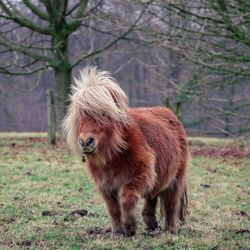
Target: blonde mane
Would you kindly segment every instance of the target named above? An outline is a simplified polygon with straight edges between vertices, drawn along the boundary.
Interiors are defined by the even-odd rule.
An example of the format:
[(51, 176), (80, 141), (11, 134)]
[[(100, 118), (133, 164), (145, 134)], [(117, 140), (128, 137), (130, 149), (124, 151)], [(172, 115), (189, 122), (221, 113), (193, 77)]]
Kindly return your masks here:
[(111, 76), (109, 72), (97, 70), (96, 67), (87, 66), (80, 71), (78, 78), (74, 78), (74, 83), (71, 88), (70, 103), (67, 113), (62, 125), (63, 131), (66, 137), (68, 145), (76, 153), (80, 154), (77, 143), (76, 132), (80, 117), (87, 115), (91, 116), (94, 119), (101, 124), (104, 122), (104, 117), (107, 116), (114, 120), (125, 124), (129, 124), (129, 118), (127, 114), (128, 104), (128, 100), (125, 93)]

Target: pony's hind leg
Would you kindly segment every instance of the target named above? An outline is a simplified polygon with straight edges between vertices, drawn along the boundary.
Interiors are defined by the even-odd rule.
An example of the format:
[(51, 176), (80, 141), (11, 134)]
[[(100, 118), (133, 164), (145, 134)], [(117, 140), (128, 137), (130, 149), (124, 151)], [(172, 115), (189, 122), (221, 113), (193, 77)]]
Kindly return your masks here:
[(163, 216), (164, 220), (164, 230), (168, 231), (171, 233), (176, 234), (177, 232), (177, 226), (178, 220), (180, 217), (180, 212), (181, 198), (183, 197), (183, 193), (185, 189), (185, 180), (183, 176), (181, 179), (179, 175), (179, 178), (173, 180), (171, 184), (164, 190), (158, 195), (160, 195), (161, 203), (161, 212)]
[(154, 230), (158, 227), (158, 223), (157, 222), (155, 212), (156, 212), (157, 198), (158, 198), (156, 195), (155, 197), (151, 199), (152, 198), (146, 198), (145, 201), (144, 206), (142, 212), (143, 219), (145, 223), (147, 226), (147, 230), (153, 231)]
[(186, 185), (182, 196), (182, 197), (180, 201), (180, 212), (179, 216), (181, 223), (184, 223), (186, 217), (188, 202), (187, 188)]

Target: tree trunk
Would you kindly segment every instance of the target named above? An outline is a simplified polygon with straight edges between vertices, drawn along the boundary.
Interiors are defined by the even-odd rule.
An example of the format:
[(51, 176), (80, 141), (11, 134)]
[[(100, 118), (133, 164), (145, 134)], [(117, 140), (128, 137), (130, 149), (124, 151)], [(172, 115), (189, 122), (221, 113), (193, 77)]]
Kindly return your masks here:
[(69, 60), (68, 45), (68, 37), (65, 31), (65, 21), (63, 20), (55, 29), (55, 33), (53, 37), (53, 47), (55, 48), (54, 52), (55, 64), (54, 68), (56, 85), (56, 89), (57, 97), (56, 95), (57, 111), (57, 127), (59, 128), (64, 117), (66, 113), (66, 110), (68, 105), (67, 101), (69, 96), (72, 73), (71, 65)]
[(55, 70), (55, 76), (57, 97), (56, 95), (57, 103), (57, 121), (58, 127), (60, 126), (63, 119), (66, 113), (67, 108), (68, 104), (68, 99), (70, 90), (71, 76), (72, 72), (70, 68), (61, 68)]
[(56, 142), (56, 117), (55, 106), (55, 102), (53, 94), (51, 90), (49, 88), (47, 91), (47, 103), (48, 121), (48, 135), (49, 143), (54, 145)]

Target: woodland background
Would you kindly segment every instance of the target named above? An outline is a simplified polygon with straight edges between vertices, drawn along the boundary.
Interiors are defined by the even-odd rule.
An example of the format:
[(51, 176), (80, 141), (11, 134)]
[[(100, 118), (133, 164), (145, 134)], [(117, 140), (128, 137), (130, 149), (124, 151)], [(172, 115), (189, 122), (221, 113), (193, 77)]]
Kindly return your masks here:
[(87, 65), (94, 65), (101, 69), (110, 71), (128, 95), (131, 106), (147, 106), (164, 105), (169, 106), (177, 113), (190, 135), (204, 135), (225, 137), (232, 136), (249, 136), (250, 129), (250, 2), (242, 0), (123, 0), (60, 0), (26, 0), (20, 1), (0, 0), (0, 131), (44, 131), (48, 130), (46, 92), (50, 88), (56, 98), (57, 127), (65, 112), (70, 84), (81, 68)]

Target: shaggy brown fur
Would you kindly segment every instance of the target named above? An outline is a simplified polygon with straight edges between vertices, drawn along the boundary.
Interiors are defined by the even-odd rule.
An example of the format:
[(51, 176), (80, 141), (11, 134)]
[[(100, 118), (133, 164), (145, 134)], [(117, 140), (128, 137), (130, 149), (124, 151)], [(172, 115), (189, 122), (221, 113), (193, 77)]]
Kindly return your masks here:
[[(129, 108), (124, 105), (124, 96), (122, 96), (122, 111), (118, 115), (122, 114), (121, 118), (107, 114), (101, 106), (91, 112), (91, 104), (85, 111), (72, 95), (69, 113), (65, 121), (64, 127), (67, 135), (72, 136), (71, 124), (76, 127), (73, 131), (75, 140), (79, 142), (80, 148), (86, 155), (86, 160), (89, 171), (102, 195), (106, 203), (112, 222), (113, 235), (122, 233), (128, 236), (134, 235), (136, 231), (135, 209), (139, 199), (144, 198), (145, 202), (142, 214), (144, 222), (151, 231), (157, 227), (155, 212), (158, 196), (161, 202), (161, 210), (164, 220), (164, 229), (176, 234), (179, 218), (182, 222), (185, 218), (187, 204), (186, 181), (187, 164), (189, 155), (187, 137), (181, 124), (176, 117), (169, 109), (160, 107), (148, 108)], [(114, 90), (110, 84), (106, 90), (111, 92), (109, 102), (114, 102), (119, 110), (119, 99), (115, 91), (120, 88), (116, 85)], [(102, 119), (97, 119), (95, 114), (102, 114)], [(94, 74), (99, 75), (97, 71), (92, 73), (92, 79)], [(86, 107), (88, 100), (86, 101), (82, 107)], [(67, 139), (72, 143), (72, 137)], [(87, 72), (84, 77), (88, 78)], [(78, 112), (74, 111), (78, 107)]]

